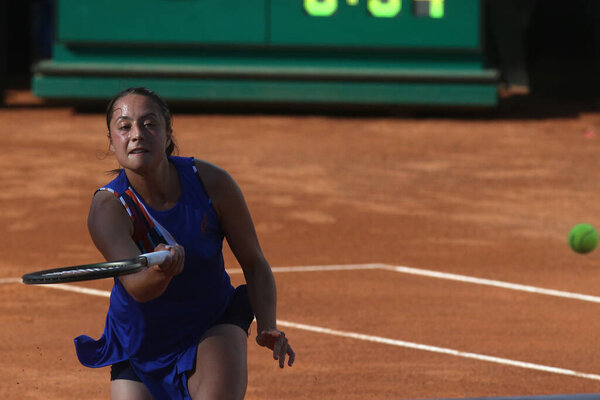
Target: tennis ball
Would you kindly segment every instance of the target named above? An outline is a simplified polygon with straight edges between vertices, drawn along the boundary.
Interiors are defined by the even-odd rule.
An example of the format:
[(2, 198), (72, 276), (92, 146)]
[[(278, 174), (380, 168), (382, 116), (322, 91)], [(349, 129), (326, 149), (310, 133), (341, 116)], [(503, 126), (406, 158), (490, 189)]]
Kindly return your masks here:
[(594, 250), (598, 243), (599, 237), (598, 232), (591, 224), (581, 223), (574, 226), (571, 230), (568, 236), (568, 242), (573, 251), (582, 254), (588, 253)]

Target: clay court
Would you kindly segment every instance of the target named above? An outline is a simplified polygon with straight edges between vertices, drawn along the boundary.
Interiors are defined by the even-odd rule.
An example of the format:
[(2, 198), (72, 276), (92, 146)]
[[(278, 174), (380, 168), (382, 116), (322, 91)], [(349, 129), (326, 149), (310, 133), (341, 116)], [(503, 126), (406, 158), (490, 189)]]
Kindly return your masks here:
[[(600, 298), (600, 252), (582, 256), (570, 251), (565, 239), (573, 224), (585, 221), (600, 227), (600, 113), (587, 105), (541, 100), (534, 102), (508, 102), (495, 111), (421, 114), (353, 114), (218, 113), (174, 109), (174, 128), (181, 155), (202, 158), (222, 166), (235, 177), (245, 193), (264, 250), (274, 270), (279, 292), (278, 319), (298, 354), (295, 366), (280, 371), (268, 352), (249, 341), (249, 385), (246, 399), (414, 399), (600, 393), (600, 352), (598, 345)], [(1, 399), (108, 399), (109, 369), (88, 370), (77, 362), (72, 339), (82, 333), (99, 338), (104, 325), (111, 280), (65, 285), (71, 289), (22, 285), (19, 276), (32, 270), (100, 261), (100, 256), (90, 240), (85, 223), (92, 192), (111, 178), (105, 172), (118, 166), (109, 153), (102, 110), (82, 112), (67, 105), (47, 105), (23, 92), (10, 92), (0, 114), (1, 165), (0, 222), (3, 228), (0, 268), (0, 352), (2, 356), (0, 394)], [(227, 249), (226, 257), (233, 281), (242, 282), (238, 264)]]

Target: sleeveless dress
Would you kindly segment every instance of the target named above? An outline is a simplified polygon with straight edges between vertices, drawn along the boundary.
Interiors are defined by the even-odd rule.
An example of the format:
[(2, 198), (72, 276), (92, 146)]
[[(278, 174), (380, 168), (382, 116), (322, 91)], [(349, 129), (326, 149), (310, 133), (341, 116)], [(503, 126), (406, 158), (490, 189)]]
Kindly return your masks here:
[(124, 171), (107, 185), (99, 190), (108, 190), (118, 197), (132, 219), (134, 226), (133, 238), (142, 253), (151, 251), (160, 243), (172, 244), (176, 241), (185, 248), (185, 262), (183, 272), (172, 279), (165, 292), (157, 298), (144, 303), (137, 302), (129, 295), (119, 280), (115, 278), (103, 335), (97, 341), (85, 335), (74, 338), (78, 358), (83, 365), (89, 367), (102, 367), (128, 360), (134, 370), (156, 399), (189, 399), (186, 372), (192, 370), (200, 336), (222, 315), (229, 303), (234, 291), (224, 265), (222, 246), (224, 236), (219, 224), (217, 215), (197, 173), (193, 158), (173, 157), (168, 158), (174, 164), (178, 172), (182, 190), (180, 198), (174, 207), (165, 211), (155, 210), (148, 206), (130, 185)]

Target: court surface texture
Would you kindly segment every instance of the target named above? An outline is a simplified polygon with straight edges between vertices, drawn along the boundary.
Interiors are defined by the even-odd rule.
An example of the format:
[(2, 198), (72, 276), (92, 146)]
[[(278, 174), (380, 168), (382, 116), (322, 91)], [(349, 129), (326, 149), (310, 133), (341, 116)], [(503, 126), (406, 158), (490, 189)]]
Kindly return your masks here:
[[(600, 112), (583, 103), (541, 101), (533, 103), (510, 103), (493, 112), (374, 115), (362, 113), (313, 114), (212, 112), (174, 108), (174, 132), (181, 156), (195, 156), (223, 167), (237, 180), (246, 197), (265, 254), (273, 269), (278, 289), (278, 321), (297, 353), (295, 366), (279, 370), (268, 351), (254, 344), (255, 324), (248, 340), (249, 383), (246, 399), (405, 399), (600, 400), (600, 359), (598, 344), (600, 300), (600, 251), (580, 256), (569, 249), (566, 238), (572, 226), (583, 221), (600, 227)], [(112, 178), (107, 172), (117, 167), (108, 147), (102, 110), (82, 112), (68, 105), (46, 104), (16, 91), (0, 111), (0, 183), (1, 256), (0, 261), (0, 398), (4, 400), (39, 399), (105, 399), (109, 397), (109, 370), (84, 368), (76, 359), (72, 338), (82, 334), (101, 336), (112, 282), (107, 280), (48, 287), (22, 285), (18, 277), (33, 270), (100, 261), (85, 226), (93, 191)], [(243, 274), (227, 245), (224, 258), (234, 284), (243, 283)]]

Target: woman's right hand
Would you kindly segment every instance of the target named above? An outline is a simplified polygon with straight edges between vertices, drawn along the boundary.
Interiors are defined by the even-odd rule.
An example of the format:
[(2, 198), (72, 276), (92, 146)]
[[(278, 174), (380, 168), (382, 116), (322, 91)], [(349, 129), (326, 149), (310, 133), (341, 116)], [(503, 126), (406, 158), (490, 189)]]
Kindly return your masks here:
[(261, 346), (266, 347), (273, 350), (273, 358), (279, 361), (280, 368), (284, 368), (286, 355), (288, 358), (288, 364), (291, 368), (295, 360), (295, 353), (289, 344), (284, 332), (274, 328), (262, 330), (256, 338), (257, 343)]
[(183, 271), (185, 256), (185, 252), (183, 246), (178, 244), (172, 245), (159, 244), (153, 251), (159, 251), (166, 250), (170, 252), (170, 256), (168, 256), (162, 264), (149, 267), (151, 268), (155, 268), (164, 274), (168, 277), (172, 277), (178, 275)]

